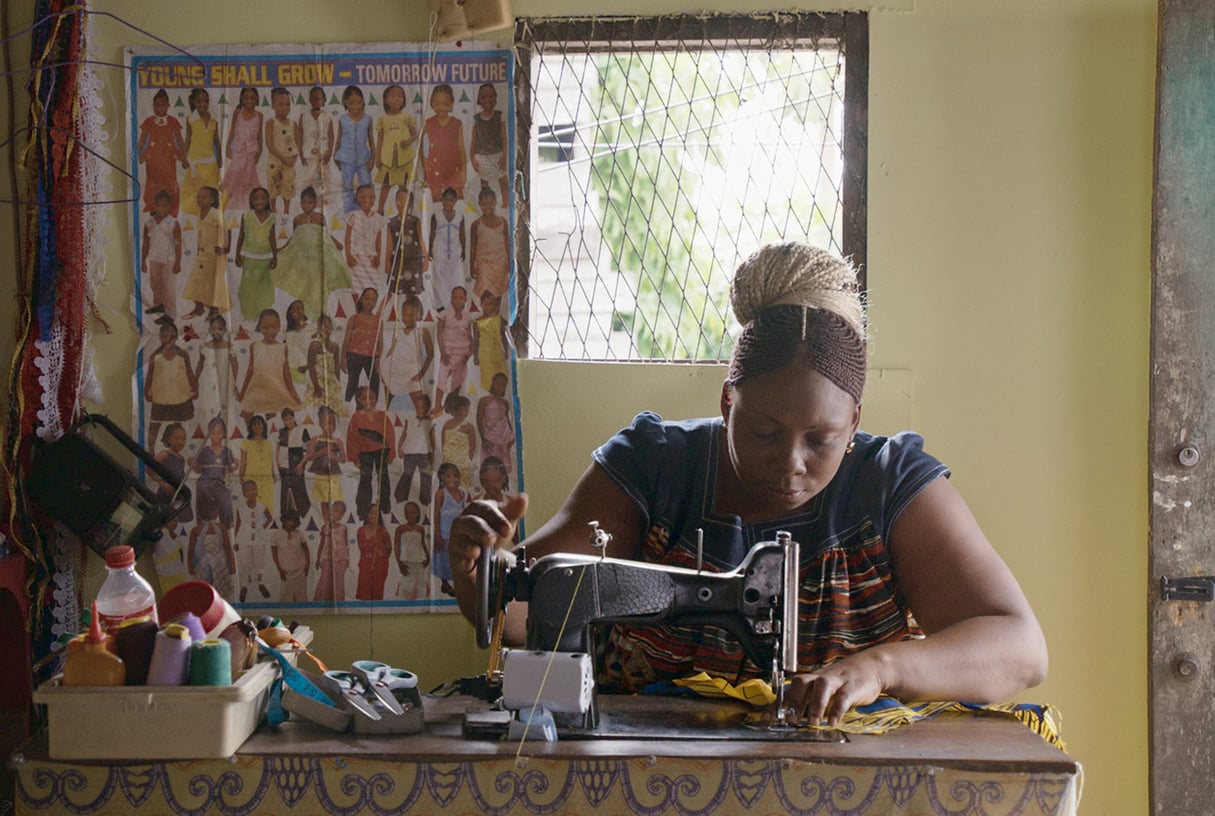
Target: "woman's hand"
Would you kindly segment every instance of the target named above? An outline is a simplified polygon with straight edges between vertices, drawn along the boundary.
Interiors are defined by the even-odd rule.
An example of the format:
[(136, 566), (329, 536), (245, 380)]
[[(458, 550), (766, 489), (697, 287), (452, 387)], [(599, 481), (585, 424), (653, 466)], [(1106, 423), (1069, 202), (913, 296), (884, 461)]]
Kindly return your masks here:
[(455, 574), (473, 575), (483, 547), (509, 547), (517, 524), (525, 512), (528, 500), (525, 493), (508, 497), (503, 503), (487, 500), (480, 500), (470, 503), (453, 522), (449, 542), (451, 563)]
[(872, 703), (888, 687), (883, 675), (883, 661), (870, 649), (839, 660), (817, 671), (797, 674), (790, 679), (785, 691), (784, 705), (788, 718), (794, 722), (806, 721), (813, 724), (838, 725), (845, 713), (853, 707)]
[(525, 493), (510, 497), (503, 503), (485, 500), (474, 501), (453, 521), (448, 544), (455, 594), (461, 610), (470, 621), (475, 619), (476, 600), (475, 596), (476, 566), (484, 548), (510, 547), (517, 524), (526, 510), (528, 501)]

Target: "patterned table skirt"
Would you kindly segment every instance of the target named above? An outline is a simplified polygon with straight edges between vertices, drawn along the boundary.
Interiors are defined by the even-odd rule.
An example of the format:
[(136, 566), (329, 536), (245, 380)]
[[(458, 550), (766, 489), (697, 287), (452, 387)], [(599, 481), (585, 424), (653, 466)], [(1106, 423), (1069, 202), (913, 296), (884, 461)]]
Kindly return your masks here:
[(982, 772), (924, 766), (852, 766), (773, 759), (715, 760), (658, 757), (580, 760), (527, 757), (455, 762), (425, 762), (363, 757), (239, 755), (231, 759), (114, 765), (62, 762), (16, 756), (18, 814), (232, 814), (238, 816), (288, 813), (319, 814), (573, 814), (595, 813), (697, 816), (722, 816), (733, 813), (870, 816), (881, 814), (939, 814), (943, 816), (1069, 816), (1077, 811), (1082, 782), (1079, 775)]

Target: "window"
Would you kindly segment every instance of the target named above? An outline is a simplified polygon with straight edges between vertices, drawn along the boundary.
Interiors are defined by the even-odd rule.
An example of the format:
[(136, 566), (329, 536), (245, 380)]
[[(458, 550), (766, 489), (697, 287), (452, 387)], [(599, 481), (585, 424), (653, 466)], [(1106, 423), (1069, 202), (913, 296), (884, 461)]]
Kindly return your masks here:
[(542, 359), (636, 361), (710, 361), (728, 358), (733, 327), (728, 305), (728, 282), (738, 263), (761, 245), (779, 239), (809, 240), (849, 256), (864, 270), (868, 28), (866, 14), (794, 14), (731, 16), (520, 20), (517, 27), (516, 111), (518, 156), (517, 249), (519, 312), (514, 334), (520, 356)]

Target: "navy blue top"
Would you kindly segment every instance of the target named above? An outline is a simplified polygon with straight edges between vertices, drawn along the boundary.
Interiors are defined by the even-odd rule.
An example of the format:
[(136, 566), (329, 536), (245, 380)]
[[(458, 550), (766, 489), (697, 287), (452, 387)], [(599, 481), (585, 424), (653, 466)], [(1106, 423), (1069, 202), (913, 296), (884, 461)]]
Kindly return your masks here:
[[(799, 664), (808, 667), (819, 666), (874, 643), (906, 637), (919, 631), (895, 583), (886, 543), (897, 517), (927, 484), (950, 471), (924, 450), (921, 436), (908, 432), (886, 437), (857, 432), (853, 451), (845, 455), (833, 480), (797, 514), (747, 525), (737, 516), (713, 511), (723, 423), (720, 418), (667, 422), (647, 411), (593, 452), (593, 459), (633, 501), (643, 515), (642, 557), (649, 562), (695, 567), (697, 528), (704, 529), (704, 568), (723, 572), (737, 566), (756, 542), (775, 540), (776, 530), (787, 530), (800, 547)], [(656, 679), (669, 679), (702, 670), (734, 680), (763, 673), (741, 658), (731, 636), (715, 627), (617, 627), (611, 636), (602, 682), (631, 692)]]

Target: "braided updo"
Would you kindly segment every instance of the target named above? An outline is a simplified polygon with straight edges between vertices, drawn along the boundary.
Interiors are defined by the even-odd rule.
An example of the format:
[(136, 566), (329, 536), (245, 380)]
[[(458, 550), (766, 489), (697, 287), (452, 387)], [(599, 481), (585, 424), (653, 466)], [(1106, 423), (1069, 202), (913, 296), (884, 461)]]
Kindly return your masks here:
[(727, 383), (735, 387), (748, 378), (785, 367), (794, 361), (825, 376), (860, 403), (866, 376), (864, 307), (858, 290), (855, 272), (849, 263), (830, 252), (802, 243), (788, 242), (763, 247), (740, 265), (731, 286), (731, 304), (743, 329), (734, 348)]

